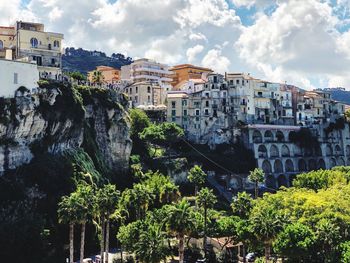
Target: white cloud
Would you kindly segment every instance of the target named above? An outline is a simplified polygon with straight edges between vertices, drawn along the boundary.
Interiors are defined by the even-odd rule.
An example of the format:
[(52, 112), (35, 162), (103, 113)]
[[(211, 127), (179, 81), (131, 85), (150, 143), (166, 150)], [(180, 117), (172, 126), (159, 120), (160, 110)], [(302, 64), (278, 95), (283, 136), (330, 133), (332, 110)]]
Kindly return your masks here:
[(188, 49), (187, 49), (186, 53), (188, 61), (191, 63), (195, 60), (196, 56), (204, 50), (204, 46), (200, 45), (195, 45), (197, 46), (192, 47)]
[(336, 76), (340, 76), (350, 69), (350, 61), (344, 55), (343, 50), (339, 49), (337, 40), (341, 34), (334, 29), (339, 21), (332, 13), (332, 8), (326, 3), (322, 3), (315, 0), (311, 0), (303, 1), (302, 5), (299, 0), (292, 0), (279, 4), (275, 12), (270, 16), (265, 14), (259, 17), (254, 25), (245, 28), (236, 45), (240, 52), (240, 57), (260, 71), (267, 77), (279, 81), (286, 80), (297, 84), (311, 86), (310, 79), (317, 77), (320, 78), (326, 76), (330, 79)]
[(222, 51), (218, 49), (211, 49), (213, 50), (209, 50), (207, 54), (204, 57), (202, 61), (202, 65), (205, 67), (211, 68), (215, 70), (217, 72), (222, 74), (228, 71), (230, 64), (231, 64), (229, 59), (226, 57), (222, 55)]

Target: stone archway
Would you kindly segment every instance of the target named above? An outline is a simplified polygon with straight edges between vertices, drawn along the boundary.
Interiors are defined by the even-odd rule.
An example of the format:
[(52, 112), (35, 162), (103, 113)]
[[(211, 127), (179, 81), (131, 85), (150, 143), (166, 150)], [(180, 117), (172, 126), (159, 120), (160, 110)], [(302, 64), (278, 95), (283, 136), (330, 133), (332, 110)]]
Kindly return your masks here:
[(262, 143), (262, 135), (260, 131), (256, 130), (254, 130), (253, 135), (253, 142), (256, 143)]
[(272, 173), (272, 167), (269, 161), (268, 160), (264, 160), (262, 164), (262, 168), (265, 174), (269, 174)]
[(276, 161), (275, 159), (274, 166), (274, 173), (282, 173), (284, 172), (283, 167), (283, 166), (282, 162), (278, 159)]
[(260, 146), (259, 144), (258, 151), (258, 157), (261, 158), (266, 158), (268, 157), (267, 153), (267, 149), (265, 145), (261, 144)]
[(350, 145), (347, 145), (346, 148), (346, 156), (350, 156)]
[(336, 145), (335, 148), (335, 155), (338, 156), (342, 155), (342, 151), (340, 146), (338, 145)]
[(273, 144), (272, 146), (271, 144), (270, 151), (270, 158), (274, 158), (279, 157), (279, 151), (277, 146)]
[(284, 142), (285, 141), (285, 137), (282, 131), (278, 130), (276, 133), (276, 138), (278, 142)]
[(299, 159), (298, 164), (298, 168), (300, 172), (304, 172), (307, 171), (307, 165), (305, 160), (303, 159)]
[(285, 168), (286, 172), (291, 173), (289, 172), (294, 172), (294, 165), (292, 160), (291, 159), (287, 159), (285, 163)]
[(326, 165), (324, 160), (322, 159), (321, 158), (318, 162), (317, 168), (320, 169), (326, 170), (324, 169), (326, 169)]
[(333, 150), (330, 144), (327, 144), (326, 147), (326, 156), (332, 156), (333, 154)]
[(273, 133), (269, 130), (267, 130), (266, 132), (265, 130), (264, 137), (265, 142), (272, 142), (274, 139)]
[(316, 160), (312, 159), (311, 158), (308, 162), (309, 171), (312, 171), (317, 170), (317, 165)]
[(336, 162), (335, 158), (331, 158), (330, 161), (330, 168), (335, 167), (336, 166)]
[(286, 145), (282, 145), (281, 152), (282, 157), (290, 157), (290, 150), (288, 146)]
[(270, 174), (266, 176), (265, 179), (265, 183), (266, 187), (274, 189), (276, 189), (276, 181), (275, 177), (271, 174)]
[(338, 166), (345, 166), (345, 161), (343, 157), (341, 157), (337, 159), (337, 162)]
[(277, 179), (278, 188), (282, 187), (283, 186), (288, 187), (288, 181), (285, 175), (284, 174), (280, 174)]

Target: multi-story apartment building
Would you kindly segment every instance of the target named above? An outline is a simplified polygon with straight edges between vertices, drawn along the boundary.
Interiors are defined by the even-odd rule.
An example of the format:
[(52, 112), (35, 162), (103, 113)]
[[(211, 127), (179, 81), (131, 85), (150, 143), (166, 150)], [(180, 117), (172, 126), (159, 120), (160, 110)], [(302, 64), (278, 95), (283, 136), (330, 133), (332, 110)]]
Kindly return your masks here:
[(170, 71), (168, 66), (149, 59), (144, 58), (136, 60), (129, 65), (123, 66), (121, 68), (121, 80), (129, 80), (134, 83), (143, 82), (148, 82), (157, 84), (167, 90), (170, 90), (171, 86), (170, 84), (172, 80), (171, 76), (172, 72)]
[(131, 107), (137, 107), (145, 109), (152, 109), (155, 107), (159, 107), (163, 108), (166, 98), (166, 90), (158, 84), (152, 82), (146, 81), (142, 81), (144, 82), (139, 82), (128, 85), (124, 88), (124, 92), (128, 95)]
[(91, 82), (95, 81), (94, 80), (94, 75), (96, 71), (101, 72), (102, 77), (103, 79), (103, 83), (108, 84), (113, 84), (117, 83), (120, 79), (120, 70), (116, 69), (112, 67), (106, 66), (99, 66), (93, 71), (88, 72), (88, 80)]
[[(50, 32), (45, 32), (43, 24), (18, 21), (14, 27), (1, 27), (0, 30), (1, 33), (0, 38), (0, 57), (5, 58), (13, 57), (15, 59), (30, 62), (35, 61), (38, 67), (38, 69), (41, 75), (48, 78), (57, 78), (61, 73), (61, 57), (62, 53), (61, 50), (63, 37), (63, 34)], [(13, 51), (12, 56), (4, 54), (4, 49)]]
[(206, 79), (207, 74), (213, 73), (213, 70), (210, 69), (189, 64), (182, 64), (180, 65), (176, 65), (169, 69), (172, 73), (173, 73), (171, 77), (172, 77), (171, 85), (172, 85), (174, 90), (180, 90), (180, 86), (185, 82), (192, 80), (197, 80)]

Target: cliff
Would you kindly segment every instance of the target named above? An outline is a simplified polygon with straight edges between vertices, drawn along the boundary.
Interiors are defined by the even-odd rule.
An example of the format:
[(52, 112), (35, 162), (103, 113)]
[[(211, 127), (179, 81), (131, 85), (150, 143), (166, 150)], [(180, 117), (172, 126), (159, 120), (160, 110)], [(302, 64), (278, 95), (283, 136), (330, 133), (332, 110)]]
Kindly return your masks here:
[(132, 144), (129, 135), (130, 123), (127, 111), (127, 101), (122, 94), (118, 94), (114, 91), (95, 88), (72, 86), (68, 84), (41, 82), (38, 91), (33, 94), (29, 94), (24, 91), (21, 95), (11, 99), (0, 98), (0, 174), (29, 163), (37, 154), (48, 153), (56, 155), (62, 154), (70, 150), (82, 148), (85, 152), (89, 154), (95, 165), (100, 171), (105, 170), (123, 172), (127, 169)]

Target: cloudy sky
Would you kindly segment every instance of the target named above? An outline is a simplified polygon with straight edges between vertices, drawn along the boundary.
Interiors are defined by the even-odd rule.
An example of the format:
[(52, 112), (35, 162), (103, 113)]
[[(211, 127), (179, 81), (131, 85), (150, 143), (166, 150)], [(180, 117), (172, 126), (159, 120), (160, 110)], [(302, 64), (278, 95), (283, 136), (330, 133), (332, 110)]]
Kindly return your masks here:
[(188, 62), (213, 68), (219, 72), (248, 72), (257, 77), (273, 81), (285, 82), (309, 89), (316, 87), (335, 87), (340, 86), (350, 89), (350, 0), (73, 0), (14, 0), (10, 1), (0, 0), (0, 25), (9, 25), (17, 19), (46, 23), (46, 30), (65, 33), (65, 45), (100, 50), (110, 54), (114, 52), (123, 53), (132, 57), (148, 57), (171, 65)]

